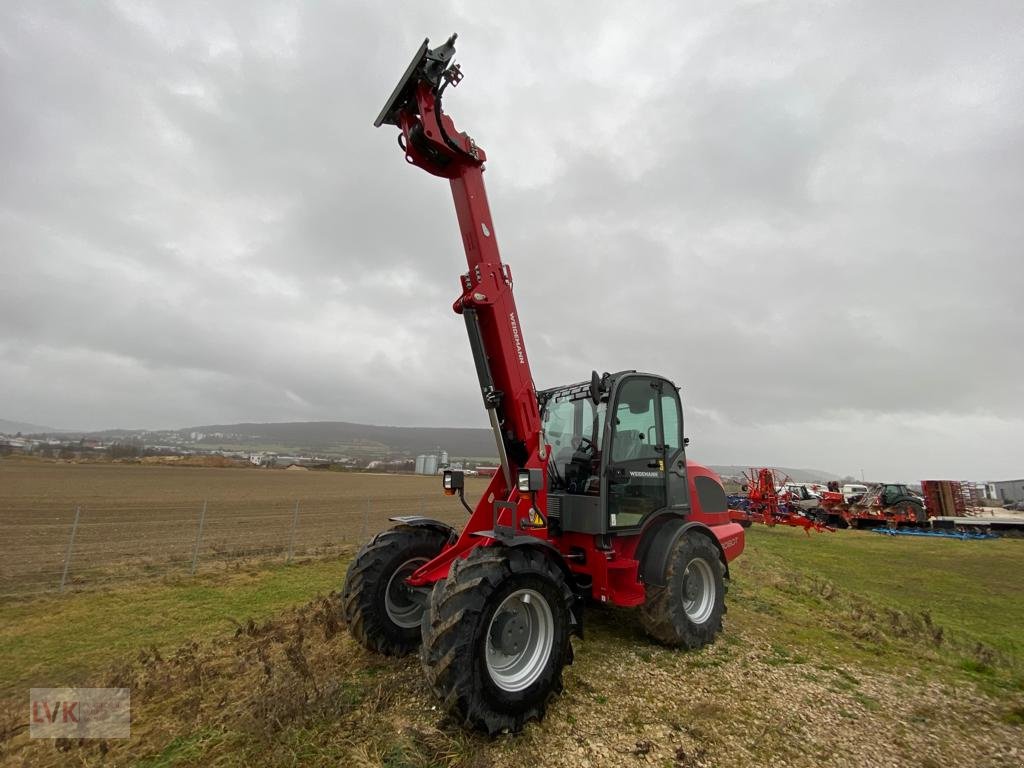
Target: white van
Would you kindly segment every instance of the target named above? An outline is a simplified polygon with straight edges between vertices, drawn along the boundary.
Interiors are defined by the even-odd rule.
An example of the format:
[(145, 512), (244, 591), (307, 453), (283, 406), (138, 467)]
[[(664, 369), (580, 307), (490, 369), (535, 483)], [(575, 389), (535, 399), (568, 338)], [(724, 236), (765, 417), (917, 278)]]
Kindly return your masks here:
[(860, 484), (844, 484), (841, 489), (843, 496), (845, 502), (850, 502), (851, 498), (859, 497), (867, 494), (868, 490), (867, 486)]

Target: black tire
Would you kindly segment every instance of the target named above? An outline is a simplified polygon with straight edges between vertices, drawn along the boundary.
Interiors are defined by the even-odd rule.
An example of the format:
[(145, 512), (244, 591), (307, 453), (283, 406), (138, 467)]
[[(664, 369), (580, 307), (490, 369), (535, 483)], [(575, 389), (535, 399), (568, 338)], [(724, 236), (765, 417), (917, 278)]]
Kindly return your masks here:
[[(393, 656), (405, 655), (416, 649), (421, 641), (420, 623), (423, 613), (408, 596), (400, 593), (399, 579), (392, 579), (401, 568), (408, 572), (438, 555), (448, 541), (448, 535), (437, 529), (400, 525), (378, 534), (360, 550), (348, 569), (342, 595), (342, 613), (352, 635), (359, 643), (370, 650)], [(389, 613), (389, 585), (392, 589), (390, 604), (400, 603)], [(399, 624), (392, 619), (404, 610)]]
[(927, 514), (923, 506), (915, 502), (910, 502), (911, 512), (914, 518), (915, 523), (920, 524), (926, 524), (928, 519)]
[[(719, 551), (708, 537), (699, 533), (689, 533), (679, 537), (669, 556), (664, 577), (665, 587), (648, 585), (647, 598), (640, 610), (641, 621), (647, 633), (655, 640), (666, 645), (694, 650), (712, 643), (723, 626), (726, 586), (724, 570)], [(692, 590), (696, 589), (695, 578), (699, 578), (703, 589), (712, 588), (714, 593), (708, 595), (706, 604), (703, 598), (695, 598)], [(689, 588), (692, 608), (688, 613), (686, 599)]]
[[(477, 547), (465, 559), (455, 560), (447, 578), (435, 585), (422, 626), (421, 660), (426, 679), (450, 715), (465, 726), (492, 734), (520, 731), (528, 721), (542, 718), (551, 699), (562, 691), (562, 669), (573, 660), (570, 632), (574, 595), (558, 565), (536, 548)], [(487, 636), (500, 626), (492, 623), (514, 614), (496, 611), (525, 590), (531, 594), (531, 602), (522, 601), (536, 611), (546, 605), (550, 611), (546, 643), (541, 644), (548, 656), (538, 655), (533, 677), (523, 677), (531, 682), (518, 691), (501, 685), (487, 660), (494, 647)], [(539, 622), (535, 619), (527, 622), (534, 630)]]

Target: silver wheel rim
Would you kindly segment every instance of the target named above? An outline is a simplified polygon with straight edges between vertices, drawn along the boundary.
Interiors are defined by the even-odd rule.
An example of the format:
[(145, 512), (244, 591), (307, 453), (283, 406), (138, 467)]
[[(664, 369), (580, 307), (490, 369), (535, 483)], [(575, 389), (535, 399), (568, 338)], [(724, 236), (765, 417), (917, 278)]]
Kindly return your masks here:
[(701, 558), (694, 558), (688, 563), (683, 575), (683, 601), (684, 609), (689, 620), (695, 624), (703, 624), (709, 619), (713, 611), (716, 598), (714, 577), (709, 563)]
[(389, 579), (385, 592), (385, 610), (390, 620), (399, 627), (405, 629), (419, 627), (424, 609), (423, 605), (415, 600), (411, 589), (406, 583), (406, 579), (422, 565), (427, 562), (427, 558), (420, 557), (407, 560), (398, 567)]
[(488, 674), (496, 686), (503, 690), (511, 692), (522, 691), (534, 683), (542, 674), (552, 653), (554, 637), (554, 621), (551, 609), (546, 599), (537, 591), (530, 589), (520, 589), (506, 597), (495, 612), (487, 628), (486, 639), (486, 662)]

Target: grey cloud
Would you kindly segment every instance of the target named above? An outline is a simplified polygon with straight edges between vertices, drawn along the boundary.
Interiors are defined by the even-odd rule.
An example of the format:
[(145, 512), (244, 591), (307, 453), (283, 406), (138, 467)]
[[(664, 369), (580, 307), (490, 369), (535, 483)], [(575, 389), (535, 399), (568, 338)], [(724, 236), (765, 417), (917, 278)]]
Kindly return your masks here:
[(683, 386), (694, 444), (706, 461), (780, 463), (903, 477), (1020, 474), (1022, 411), (1024, 188), (1024, 15), (1018, 5), (800, 3), (590, 4), (586, 14), (551, 13), (549, 5), (393, 8), (369, 2), (306, 4), (7, 4), (0, 13), (0, 368), (0, 416), (72, 427), (169, 426), (238, 420), (337, 419), (412, 425), (484, 425), (461, 324), (450, 310), (464, 258), (446, 184), (405, 165), (390, 132), (369, 125), (418, 41), (458, 31), (466, 81), (446, 98), (449, 110), (489, 153), (487, 178), (497, 234), (517, 279), (517, 298), (538, 386), (587, 377), (591, 369), (647, 368), (664, 372)]

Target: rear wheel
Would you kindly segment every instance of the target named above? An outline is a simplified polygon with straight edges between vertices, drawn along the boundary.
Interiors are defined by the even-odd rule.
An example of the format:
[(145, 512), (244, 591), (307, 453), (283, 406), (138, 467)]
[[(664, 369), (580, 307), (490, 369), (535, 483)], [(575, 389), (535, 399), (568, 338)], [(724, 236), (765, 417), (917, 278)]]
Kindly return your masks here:
[(494, 734), (503, 731), (519, 732), (528, 720), (542, 718), (550, 700), (562, 690), (562, 668), (573, 660), (570, 638), (571, 609), (575, 597), (558, 566), (538, 550), (526, 548), (480, 547), (453, 564), (447, 579), (435, 584), (427, 613), (423, 616), (421, 659), (426, 678), (448, 712), (463, 724)]
[(420, 641), (420, 624), (424, 610), (423, 599), (406, 585), (405, 579), (421, 566), (438, 555), (448, 540), (448, 536), (440, 530), (425, 527), (397, 526), (376, 536), (362, 548), (348, 569), (342, 595), (342, 611), (352, 636), (368, 649), (389, 655), (400, 656), (415, 650)]
[(696, 649), (713, 642), (723, 625), (725, 587), (724, 570), (717, 547), (706, 536), (699, 534), (684, 534), (677, 541), (669, 557), (664, 578), (665, 587), (647, 586), (647, 598), (640, 611), (642, 625), (652, 638), (667, 645)]

